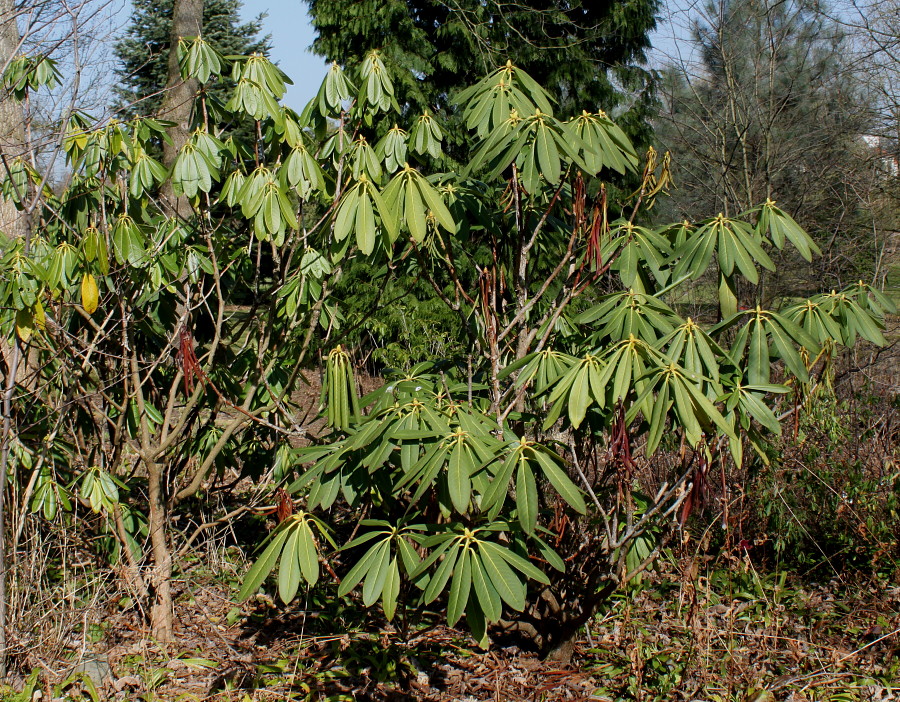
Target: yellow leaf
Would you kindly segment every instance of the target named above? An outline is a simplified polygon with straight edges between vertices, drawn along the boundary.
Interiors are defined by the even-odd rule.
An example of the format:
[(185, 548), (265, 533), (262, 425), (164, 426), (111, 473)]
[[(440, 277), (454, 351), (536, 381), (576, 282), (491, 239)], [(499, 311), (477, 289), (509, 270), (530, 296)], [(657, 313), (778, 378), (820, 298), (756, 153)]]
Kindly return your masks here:
[(34, 323), (39, 329), (44, 330), (46, 329), (46, 319), (44, 310), (40, 301), (36, 301), (33, 310), (33, 317)]
[(82, 307), (90, 314), (94, 313), (98, 307), (99, 303), (99, 290), (95, 279), (93, 275), (89, 273), (85, 273), (82, 281), (81, 288)]
[(22, 342), (28, 342), (33, 332), (33, 316), (30, 310), (26, 309), (17, 310), (15, 321), (16, 331)]

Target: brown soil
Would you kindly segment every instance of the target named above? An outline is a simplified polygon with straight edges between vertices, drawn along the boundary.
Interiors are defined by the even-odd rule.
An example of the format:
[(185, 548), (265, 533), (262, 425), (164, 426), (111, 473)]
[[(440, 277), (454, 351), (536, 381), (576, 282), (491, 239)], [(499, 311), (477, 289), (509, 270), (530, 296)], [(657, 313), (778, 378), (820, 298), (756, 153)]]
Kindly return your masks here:
[[(711, 592), (703, 577), (664, 593), (652, 585), (619, 602), (592, 626), (592, 637), (578, 642), (573, 666), (563, 667), (541, 661), (535, 654), (511, 645), (480, 653), (465, 632), (440, 626), (405, 635), (389, 624), (372, 619), (349, 626), (342, 612), (282, 607), (261, 594), (237, 610), (229, 590), (210, 576), (205, 584), (186, 586), (184, 580), (178, 582), (177, 644), (161, 647), (149, 640), (139, 614), (108, 603), (106, 643), (97, 644), (96, 655), (108, 663), (110, 674), (101, 687), (101, 700), (215, 700), (422, 700), (428, 702), (636, 699), (627, 690), (648, 692), (646, 699), (697, 699), (716, 688), (729, 700), (818, 700), (824, 691), (858, 690), (857, 700), (895, 700), (874, 678), (900, 668), (900, 586), (843, 588), (840, 582), (791, 589), (787, 607), (740, 599), (726, 600)], [(667, 667), (681, 676), (669, 695), (660, 696)], [(753, 687), (772, 690), (774, 697), (745, 697)], [(862, 674), (874, 676), (868, 687), (857, 682)]]

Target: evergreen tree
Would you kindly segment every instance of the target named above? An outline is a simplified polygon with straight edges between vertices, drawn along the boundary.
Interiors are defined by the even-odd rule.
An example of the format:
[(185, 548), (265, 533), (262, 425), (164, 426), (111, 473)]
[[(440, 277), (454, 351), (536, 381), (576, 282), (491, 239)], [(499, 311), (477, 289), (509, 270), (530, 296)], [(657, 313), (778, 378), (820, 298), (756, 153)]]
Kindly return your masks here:
[[(130, 24), (124, 36), (116, 45), (116, 54), (121, 64), (117, 71), (122, 83), (115, 88), (118, 109), (123, 116), (156, 114), (162, 102), (162, 93), (166, 85), (172, 19), (174, 0), (133, 0), (134, 8)], [(241, 24), (239, 14), (241, 0), (206, 0), (204, 6), (202, 36), (223, 55), (237, 55), (259, 53), (268, 56), (271, 47), (269, 35), (261, 36), (263, 15)], [(225, 100), (234, 86), (229, 80), (221, 80), (211, 87), (210, 94)]]
[(644, 66), (650, 33), (655, 26), (659, 0), (527, 0), (521, 3), (498, 0), (364, 0), (352, 3), (337, 0), (306, 0), (317, 36), (312, 49), (326, 59), (353, 63), (377, 48), (392, 74), (400, 103), (412, 117), (427, 110), (437, 110), (449, 128), (451, 142), (460, 145), (464, 131), (456, 122), (452, 101), (455, 92), (468, 85), (472, 76), (486, 72), (509, 60), (533, 75), (558, 101), (557, 115), (567, 119), (577, 107), (615, 112), (618, 124), (640, 143), (646, 142), (650, 133), (647, 121), (654, 108), (652, 75)]
[[(472, 157), (469, 132), (453, 100), (474, 78), (510, 61), (534, 77), (555, 98), (554, 113), (565, 120), (585, 110), (610, 112), (639, 149), (650, 143), (649, 121), (655, 112), (653, 75), (645, 66), (650, 32), (654, 29), (660, 0), (358, 0), (349, 4), (338, 0), (306, 0), (317, 35), (312, 50), (326, 59), (348, 65), (359, 64), (371, 50), (378, 50), (393, 82), (405, 129), (410, 129), (415, 119), (426, 111), (436, 113), (445, 137), (443, 151), (449, 161), (464, 164)], [(398, 285), (409, 290), (402, 329), (380, 311), (367, 320), (374, 329), (390, 329), (404, 347), (414, 346), (423, 329), (434, 323), (415, 292), (419, 287), (413, 278), (405, 278)], [(633, 191), (638, 185), (633, 175), (608, 174), (614, 193)], [(452, 337), (456, 330), (452, 324), (442, 327), (438, 321), (437, 337)], [(373, 127), (372, 143), (393, 125), (383, 124)], [(459, 271), (464, 286), (475, 286), (471, 271)], [(376, 346), (383, 341), (370, 332), (369, 337)], [(410, 153), (410, 159), (429, 160)], [(386, 358), (375, 351), (372, 358)]]
[[(696, 209), (733, 215), (768, 197), (794, 213), (797, 219), (820, 243), (826, 255), (817, 261), (818, 271), (793, 269), (794, 277), (784, 276), (768, 288), (768, 294), (780, 294), (799, 279), (810, 285), (819, 283), (824, 274), (835, 287), (869, 273), (850, 257), (858, 254), (872, 258), (863, 245), (872, 222), (863, 198), (869, 175), (861, 135), (869, 132), (872, 114), (856, 69), (849, 61), (849, 40), (838, 23), (827, 16), (827, 8), (814, 0), (712, 0), (693, 30), (699, 65), (686, 68), (673, 65), (662, 72), (661, 89), (666, 105), (656, 132), (664, 148), (672, 150), (679, 188), (673, 193), (674, 217)], [(795, 260), (800, 269), (808, 264)]]

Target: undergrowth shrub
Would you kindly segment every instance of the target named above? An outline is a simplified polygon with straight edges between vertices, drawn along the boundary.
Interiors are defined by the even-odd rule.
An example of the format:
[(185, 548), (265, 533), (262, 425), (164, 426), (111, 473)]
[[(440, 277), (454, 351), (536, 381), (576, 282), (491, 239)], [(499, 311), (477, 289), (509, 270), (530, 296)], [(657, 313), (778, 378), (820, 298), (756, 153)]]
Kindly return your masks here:
[(789, 431), (768, 449), (769, 463), (759, 460), (750, 474), (747, 489), (748, 525), (754, 538), (762, 542), (762, 550), (782, 566), (807, 571), (841, 571), (847, 569), (891, 576), (900, 564), (900, 465), (898, 459), (897, 431), (898, 396), (876, 391), (870, 383), (855, 391), (839, 386), (836, 391), (822, 387), (800, 412), (793, 433)]

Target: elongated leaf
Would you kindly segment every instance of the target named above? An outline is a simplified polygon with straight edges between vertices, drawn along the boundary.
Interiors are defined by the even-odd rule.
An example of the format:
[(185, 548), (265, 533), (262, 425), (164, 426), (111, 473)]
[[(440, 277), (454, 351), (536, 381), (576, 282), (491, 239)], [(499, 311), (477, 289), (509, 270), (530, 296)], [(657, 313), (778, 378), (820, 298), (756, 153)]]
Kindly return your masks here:
[(749, 357), (748, 376), (751, 384), (763, 384), (769, 382), (770, 371), (768, 341), (761, 321), (753, 321), (753, 330), (750, 336), (750, 350)]
[(657, 448), (661, 440), (666, 423), (666, 418), (668, 411), (672, 404), (670, 399), (668, 383), (664, 383), (657, 395), (649, 421), (649, 427), (646, 450), (648, 455), (652, 455)]
[(464, 548), (458, 558), (451, 582), (448, 602), (447, 621), (450, 626), (454, 626), (464, 612), (468, 601), (472, 582), (471, 565), (472, 551), (468, 548)]
[(391, 561), (383, 587), (382, 602), (385, 615), (388, 621), (392, 620), (396, 611), (397, 601), (400, 588), (400, 574), (396, 556)]
[(428, 585), (423, 596), (426, 603), (432, 602), (443, 592), (456, 564), (461, 548), (458, 543), (450, 547), (446, 552), (443, 560), (435, 571), (434, 575)]
[(540, 465), (545, 476), (564, 500), (577, 511), (582, 514), (586, 513), (586, 505), (580, 491), (559, 466), (553, 458), (539, 449), (535, 449), (534, 454)]
[(314, 536), (308, 521), (304, 520), (300, 529), (296, 547), (296, 553), (304, 579), (311, 585), (315, 585), (319, 576), (319, 570), (318, 553)]
[(245, 577), (243, 585), (238, 595), (238, 599), (242, 601), (247, 599), (259, 588), (275, 566), (285, 541), (291, 533), (283, 524), (279, 531), (274, 534), (271, 542), (254, 565), (250, 569)]
[(292, 601), (297, 591), (301, 577), (301, 569), (298, 560), (297, 543), (302, 531), (302, 523), (291, 524), (290, 533), (285, 543), (280, 562), (278, 582), (279, 598), (285, 603)]
[(490, 623), (498, 621), (502, 615), (502, 604), (498, 593), (485, 571), (480, 558), (476, 552), (470, 553), (472, 583), (481, 608)]
[(457, 511), (464, 514), (468, 509), (471, 490), (471, 484), (470, 475), (472, 471), (472, 459), (463, 442), (458, 441), (449, 455), (447, 483), (453, 505)]
[(369, 549), (342, 580), (338, 589), (338, 596), (341, 597), (345, 596), (355, 588), (371, 568), (381, 554), (382, 549), (386, 546), (386, 542), (380, 542)]
[(549, 584), (549, 579), (542, 571), (525, 559), (512, 551), (493, 542), (483, 542), (482, 548), (500, 557), (516, 569), (528, 577), (544, 584)]
[(481, 510), (490, 510), (496, 506), (501, 506), (506, 496), (511, 478), (516, 468), (520, 455), (517, 451), (513, 451), (508, 455), (495, 475), (488, 488), (482, 495), (481, 506)]
[(590, 393), (589, 366), (584, 364), (573, 379), (571, 390), (568, 400), (568, 414), (573, 427), (579, 427), (585, 416), (588, 407), (590, 403)]
[(485, 574), (502, 600), (517, 611), (523, 611), (525, 604), (525, 589), (523, 585), (503, 558), (486, 548), (488, 542), (480, 542), (479, 547), (479, 556)]
[(368, 607), (375, 603), (381, 596), (390, 566), (390, 541), (386, 541), (379, 545), (377, 554), (374, 557), (365, 580), (363, 588), (363, 602)]
[(444, 203), (439, 193), (423, 176), (419, 175), (416, 179), (416, 185), (421, 194), (438, 223), (451, 234), (456, 233), (456, 224), (449, 210)]
[(377, 232), (373, 206), (369, 197), (361, 193), (359, 199), (359, 203), (357, 208), (355, 225), (357, 246), (364, 255), (371, 255), (375, 246)]
[(538, 500), (536, 483), (533, 472), (527, 461), (520, 460), (518, 464), (516, 487), (516, 503), (519, 521), (523, 529), (529, 534), (533, 532), (537, 521), (538, 511)]
[(99, 289), (93, 275), (89, 273), (85, 273), (82, 280), (81, 291), (82, 306), (88, 314), (93, 314), (97, 309), (99, 305)]

